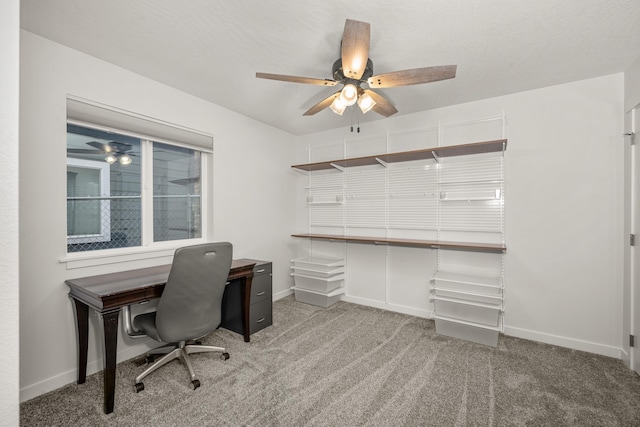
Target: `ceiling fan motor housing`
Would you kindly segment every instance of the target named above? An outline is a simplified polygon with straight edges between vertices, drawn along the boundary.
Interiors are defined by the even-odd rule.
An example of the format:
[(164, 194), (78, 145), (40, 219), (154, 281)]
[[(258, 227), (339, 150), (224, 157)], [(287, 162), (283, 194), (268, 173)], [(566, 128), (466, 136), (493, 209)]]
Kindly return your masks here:
[(346, 84), (351, 83), (359, 87), (359, 84), (367, 81), (367, 79), (373, 75), (373, 63), (371, 59), (367, 59), (367, 63), (365, 69), (361, 78), (357, 80), (348, 78), (347, 79), (344, 75), (342, 64), (342, 59), (338, 58), (334, 63), (332, 67), (332, 75), (334, 80)]

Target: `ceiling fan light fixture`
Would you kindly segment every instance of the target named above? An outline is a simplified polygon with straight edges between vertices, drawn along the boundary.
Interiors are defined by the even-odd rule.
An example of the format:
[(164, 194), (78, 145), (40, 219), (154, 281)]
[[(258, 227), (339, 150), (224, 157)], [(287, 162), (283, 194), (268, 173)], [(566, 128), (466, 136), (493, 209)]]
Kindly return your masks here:
[(357, 87), (353, 84), (350, 83), (345, 85), (340, 94), (340, 98), (343, 103), (347, 106), (351, 106), (355, 104), (358, 98), (358, 91)]
[(370, 110), (376, 105), (376, 103), (372, 97), (368, 94), (366, 93), (362, 93), (358, 98), (357, 102), (359, 107), (363, 114), (365, 114)]
[(118, 160), (117, 157), (112, 154), (110, 154), (105, 157), (105, 161), (109, 164), (113, 164)]
[(120, 157), (118, 160), (121, 165), (130, 165), (132, 162), (132, 158), (126, 154), (125, 154), (121, 156)]
[(343, 114), (347, 106), (342, 100), (340, 95), (337, 95), (334, 99), (330, 106), (331, 110), (335, 113), (339, 115)]

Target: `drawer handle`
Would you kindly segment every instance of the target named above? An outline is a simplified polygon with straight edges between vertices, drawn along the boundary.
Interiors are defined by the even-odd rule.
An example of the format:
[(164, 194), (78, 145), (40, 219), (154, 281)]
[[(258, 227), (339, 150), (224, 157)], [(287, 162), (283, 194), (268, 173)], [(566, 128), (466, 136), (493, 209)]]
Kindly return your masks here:
[(257, 320), (256, 319), (256, 323), (260, 323), (264, 321), (265, 320), (264, 316), (263, 318), (261, 318)]
[(257, 270), (256, 273), (262, 273), (266, 270), (264, 269), (259, 269), (261, 270)]
[(258, 293), (257, 292), (256, 296), (261, 296), (265, 294), (265, 291), (262, 291)]

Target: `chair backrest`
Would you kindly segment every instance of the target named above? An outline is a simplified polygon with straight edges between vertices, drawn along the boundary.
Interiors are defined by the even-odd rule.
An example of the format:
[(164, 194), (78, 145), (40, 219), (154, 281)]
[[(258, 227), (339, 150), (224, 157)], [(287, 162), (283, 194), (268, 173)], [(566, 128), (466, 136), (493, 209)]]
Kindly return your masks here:
[(180, 248), (176, 250), (168, 279), (158, 305), (156, 313), (156, 327), (163, 342), (176, 342), (200, 338), (217, 328), (221, 322), (221, 313), (222, 299), (232, 260), (232, 244), (227, 242), (218, 242)]

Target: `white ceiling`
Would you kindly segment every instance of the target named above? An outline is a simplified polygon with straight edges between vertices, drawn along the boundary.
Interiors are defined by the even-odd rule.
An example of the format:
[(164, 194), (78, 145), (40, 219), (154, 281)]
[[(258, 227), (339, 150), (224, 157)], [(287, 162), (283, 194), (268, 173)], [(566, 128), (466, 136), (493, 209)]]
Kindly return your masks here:
[(353, 121), (385, 120), (372, 111), (363, 117), (356, 107), (339, 117), (327, 109), (314, 116), (302, 117), (303, 112), (336, 89), (254, 78), (257, 71), (324, 79), (331, 78), (331, 66), (340, 54), (340, 44), (345, 18), (371, 23), (370, 57), (374, 64), (374, 74), (427, 66), (457, 64), (457, 75), (454, 79), (421, 85), (380, 90), (399, 110), (399, 115), (624, 71), (640, 56), (640, 0), (368, 0), (364, 1), (250, 0), (224, 1), (202, 0), (21, 0), (21, 28), (297, 135), (347, 126)]

